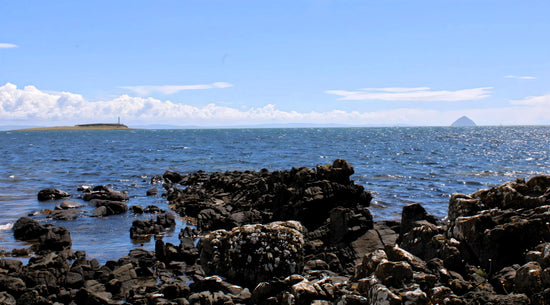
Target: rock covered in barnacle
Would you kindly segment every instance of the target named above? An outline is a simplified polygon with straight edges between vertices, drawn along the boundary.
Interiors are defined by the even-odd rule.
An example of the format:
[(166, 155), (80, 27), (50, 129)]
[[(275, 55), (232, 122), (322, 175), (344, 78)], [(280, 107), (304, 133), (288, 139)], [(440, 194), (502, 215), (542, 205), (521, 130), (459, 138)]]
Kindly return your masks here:
[(275, 222), (263, 225), (262, 224), (246, 225), (234, 228), (230, 231), (222, 230), (213, 231), (205, 236), (199, 243), (201, 265), (207, 274), (220, 274), (238, 283), (247, 284), (256, 283), (277, 277), (284, 277), (301, 271), (303, 267), (304, 239), (304, 229), (300, 223), (295, 221), (286, 221), (282, 222)]

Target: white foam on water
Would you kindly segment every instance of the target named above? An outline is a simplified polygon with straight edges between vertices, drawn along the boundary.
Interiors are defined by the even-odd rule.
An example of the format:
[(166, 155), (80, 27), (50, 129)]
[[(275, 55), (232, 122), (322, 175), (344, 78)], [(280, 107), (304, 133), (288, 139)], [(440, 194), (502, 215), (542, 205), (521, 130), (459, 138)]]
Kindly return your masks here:
[(6, 224), (0, 225), (0, 231), (4, 231), (11, 230), (13, 227), (13, 223), (8, 223)]

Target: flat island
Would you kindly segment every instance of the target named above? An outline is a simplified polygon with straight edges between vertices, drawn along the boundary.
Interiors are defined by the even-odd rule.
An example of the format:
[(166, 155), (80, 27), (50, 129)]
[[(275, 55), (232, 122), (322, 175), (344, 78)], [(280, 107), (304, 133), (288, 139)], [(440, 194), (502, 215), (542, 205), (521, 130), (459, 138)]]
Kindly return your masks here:
[(76, 130), (129, 130), (130, 128), (126, 125), (118, 123), (94, 123), (92, 124), (82, 124), (71, 126), (44, 127), (31, 128), (19, 129), (13, 131), (53, 131)]

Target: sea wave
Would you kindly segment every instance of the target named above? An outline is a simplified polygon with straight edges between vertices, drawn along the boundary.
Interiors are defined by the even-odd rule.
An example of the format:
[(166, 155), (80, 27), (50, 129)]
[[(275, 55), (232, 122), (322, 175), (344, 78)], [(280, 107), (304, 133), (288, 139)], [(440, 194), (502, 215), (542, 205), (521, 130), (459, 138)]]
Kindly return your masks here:
[(12, 229), (14, 224), (12, 223), (8, 223), (6, 224), (0, 225), (0, 231), (5, 231), (10, 230)]

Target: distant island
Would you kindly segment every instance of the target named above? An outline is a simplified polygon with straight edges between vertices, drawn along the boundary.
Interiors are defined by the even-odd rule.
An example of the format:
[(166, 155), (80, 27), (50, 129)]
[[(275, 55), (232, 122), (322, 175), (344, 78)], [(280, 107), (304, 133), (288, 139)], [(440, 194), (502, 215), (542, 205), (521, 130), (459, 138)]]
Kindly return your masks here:
[(82, 124), (71, 126), (44, 127), (31, 128), (17, 129), (13, 131), (53, 131), (76, 130), (129, 130), (130, 128), (124, 124), (116, 123), (94, 123), (92, 124)]
[(456, 127), (464, 127), (473, 126), (477, 126), (475, 122), (466, 116), (462, 116), (462, 117), (458, 119), (454, 122), (451, 125), (451, 126)]

